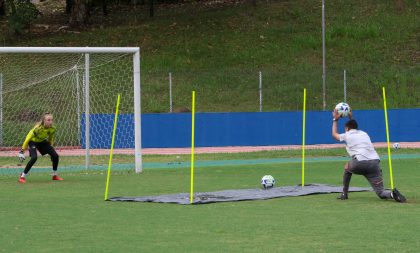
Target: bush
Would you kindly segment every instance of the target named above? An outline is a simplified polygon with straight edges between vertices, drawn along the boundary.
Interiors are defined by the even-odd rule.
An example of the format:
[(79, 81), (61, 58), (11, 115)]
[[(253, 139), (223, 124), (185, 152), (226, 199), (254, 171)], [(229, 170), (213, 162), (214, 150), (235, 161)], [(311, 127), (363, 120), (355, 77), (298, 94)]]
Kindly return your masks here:
[(29, 28), (31, 23), (37, 18), (40, 13), (34, 4), (27, 0), (11, 0), (7, 1), (7, 14), (8, 28), (9, 32), (17, 34), (22, 34), (25, 28)]

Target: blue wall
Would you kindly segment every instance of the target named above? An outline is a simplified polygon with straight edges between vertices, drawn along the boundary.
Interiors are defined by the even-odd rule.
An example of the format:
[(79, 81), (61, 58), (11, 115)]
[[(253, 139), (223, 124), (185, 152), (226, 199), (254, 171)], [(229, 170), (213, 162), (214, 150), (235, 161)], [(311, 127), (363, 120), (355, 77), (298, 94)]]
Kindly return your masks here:
[[(195, 141), (196, 147), (207, 146), (253, 146), (276, 145), (298, 145), (302, 143), (302, 112), (245, 112), (241, 113), (196, 113)], [(189, 147), (191, 143), (191, 113), (175, 113), (171, 114), (142, 114), (142, 147), (146, 148), (157, 147)], [(390, 138), (392, 142), (415, 141), (420, 141), (420, 109), (397, 109), (388, 111)], [(328, 111), (309, 111), (306, 118), (306, 144), (329, 144), (337, 142), (331, 137), (332, 114)], [(386, 142), (384, 110), (358, 110), (353, 112), (355, 118), (359, 124), (359, 128), (369, 133), (373, 142)], [(91, 114), (91, 148), (106, 148), (110, 146), (114, 115)], [(115, 148), (134, 148), (134, 142), (133, 123), (134, 115), (119, 115), (117, 135), (115, 144)], [(343, 132), (345, 119), (339, 121), (339, 132)], [(82, 143), (85, 143), (84, 136), (84, 131), (82, 131)], [(83, 130), (85, 122), (84, 117), (81, 122)]]

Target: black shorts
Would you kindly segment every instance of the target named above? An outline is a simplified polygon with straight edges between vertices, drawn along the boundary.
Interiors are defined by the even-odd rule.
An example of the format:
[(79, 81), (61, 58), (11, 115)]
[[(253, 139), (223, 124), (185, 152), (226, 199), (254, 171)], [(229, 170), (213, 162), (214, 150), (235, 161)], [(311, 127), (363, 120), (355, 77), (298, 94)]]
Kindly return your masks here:
[(28, 145), (28, 148), (31, 155), (31, 151), (35, 151), (35, 149), (39, 151), (42, 154), (40, 155), (50, 154), (53, 152), (55, 153), (54, 149), (50, 144), (48, 141), (40, 142), (36, 142), (30, 141)]

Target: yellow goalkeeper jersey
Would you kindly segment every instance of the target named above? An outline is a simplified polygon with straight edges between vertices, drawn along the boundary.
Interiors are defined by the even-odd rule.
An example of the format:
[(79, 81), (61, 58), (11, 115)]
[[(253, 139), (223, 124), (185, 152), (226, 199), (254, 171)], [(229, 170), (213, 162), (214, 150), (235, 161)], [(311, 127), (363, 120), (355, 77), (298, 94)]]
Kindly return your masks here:
[(35, 142), (39, 142), (48, 141), (52, 146), (54, 142), (54, 138), (56, 130), (57, 129), (53, 126), (48, 127), (50, 128), (45, 128), (42, 124), (36, 126), (32, 129), (28, 133), (22, 146), (23, 151), (27, 148), (29, 142), (31, 141)]

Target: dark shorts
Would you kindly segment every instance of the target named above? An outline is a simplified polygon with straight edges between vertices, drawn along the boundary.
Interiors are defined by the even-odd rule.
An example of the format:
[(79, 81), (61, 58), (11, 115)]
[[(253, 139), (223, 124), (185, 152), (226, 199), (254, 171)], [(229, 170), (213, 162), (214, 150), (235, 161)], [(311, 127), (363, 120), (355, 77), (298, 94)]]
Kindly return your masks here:
[(39, 151), (41, 154), (41, 155), (50, 154), (53, 152), (55, 153), (54, 149), (47, 141), (41, 142), (34, 142), (30, 141), (28, 145), (28, 147), (30, 154), (33, 154), (30, 152), (34, 152), (35, 150), (35, 149)]

